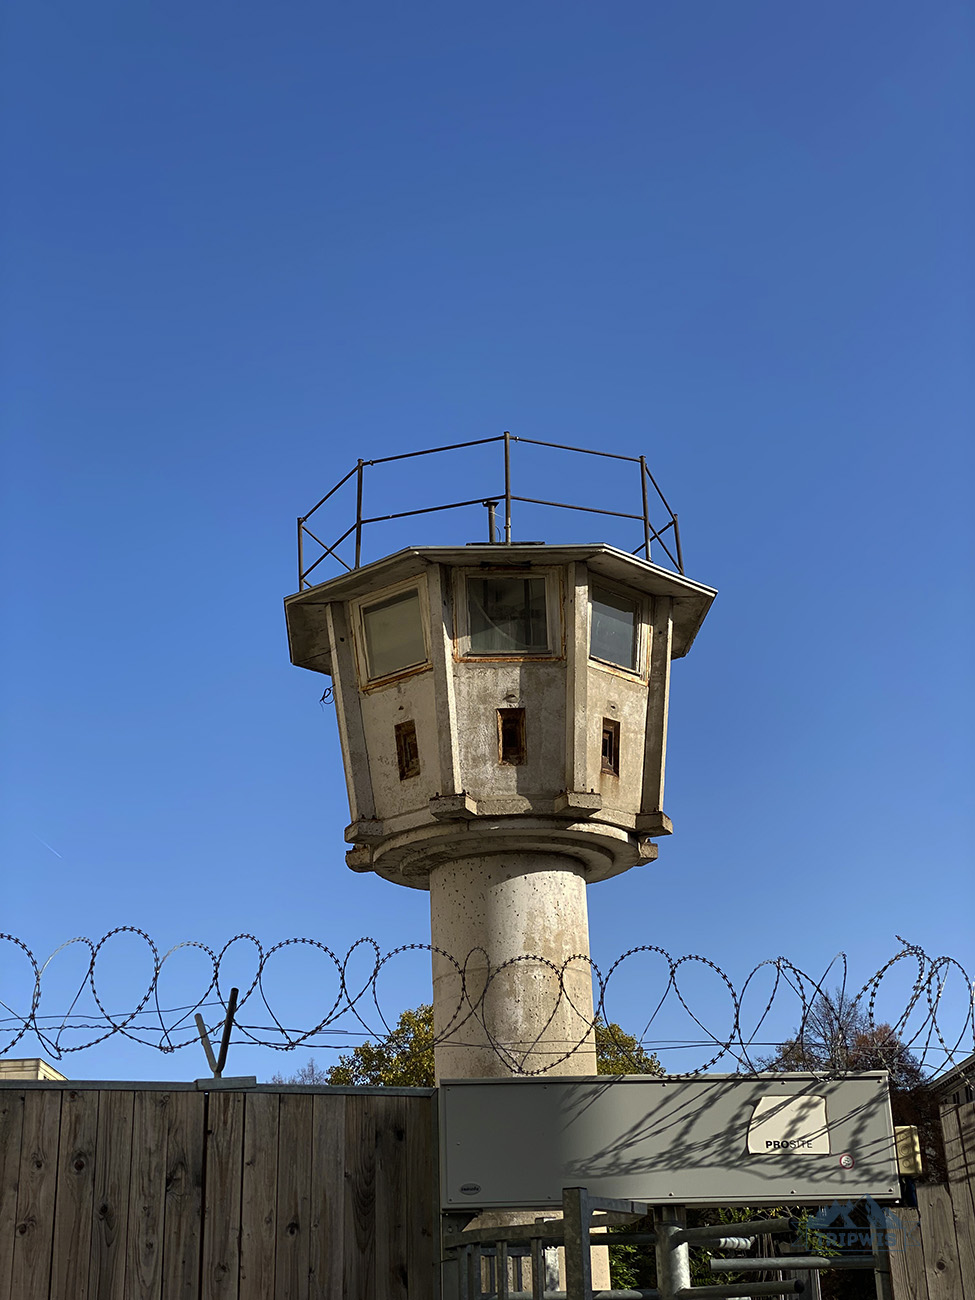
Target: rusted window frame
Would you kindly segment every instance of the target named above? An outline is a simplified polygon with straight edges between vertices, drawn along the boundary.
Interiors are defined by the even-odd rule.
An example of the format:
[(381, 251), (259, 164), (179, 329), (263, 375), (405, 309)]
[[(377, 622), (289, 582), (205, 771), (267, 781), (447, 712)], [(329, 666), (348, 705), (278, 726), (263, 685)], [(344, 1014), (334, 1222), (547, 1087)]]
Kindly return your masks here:
[[(590, 664), (605, 670), (622, 674), (630, 678), (646, 679), (648, 668), (648, 629), (650, 614), (650, 602), (644, 594), (634, 592), (618, 583), (604, 580), (601, 575), (596, 576), (590, 575), (585, 632), (586, 640), (586, 654)], [(592, 655), (592, 611), (594, 592), (604, 590), (618, 596), (634, 605), (636, 609), (635, 650), (636, 667), (632, 668)]]
[[(414, 576), (407, 579), (349, 601), (352, 616), (350, 620), (358, 679), (361, 689), (368, 690), (432, 668), (429, 604), (428, 590), (424, 582)], [(411, 590), (417, 592), (424, 647), (424, 659), (387, 673), (370, 676), (369, 662), (364, 617), (369, 608)]]
[[(477, 567), (466, 567), (455, 572), (454, 587), (454, 657), (465, 662), (531, 662), (559, 660), (565, 658), (564, 593), (564, 572), (562, 566), (542, 565), (537, 566), (484, 565)], [(545, 651), (502, 652), (492, 653), (471, 652), (467, 581), (469, 577), (484, 577), (513, 578), (540, 577), (545, 579), (545, 601), (548, 647)]]

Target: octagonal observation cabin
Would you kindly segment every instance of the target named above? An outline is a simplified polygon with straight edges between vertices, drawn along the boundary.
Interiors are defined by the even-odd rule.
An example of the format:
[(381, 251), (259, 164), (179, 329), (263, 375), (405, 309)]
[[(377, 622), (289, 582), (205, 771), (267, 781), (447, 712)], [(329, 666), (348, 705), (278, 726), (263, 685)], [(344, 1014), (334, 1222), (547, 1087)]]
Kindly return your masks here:
[[(332, 677), (351, 813), (349, 867), (424, 889), (431, 869), (469, 851), (539, 850), (567, 854), (583, 865), (588, 881), (600, 880), (657, 857), (653, 837), (672, 833), (663, 804), (671, 660), (687, 654), (716, 593), (684, 575), (677, 519), (641, 457), (625, 457), (505, 435), (359, 463), (298, 523), (299, 590), (284, 600), (292, 663)], [(415, 469), (415, 458), (479, 448), (482, 455), (503, 451), (503, 491), (374, 517), (363, 515), (365, 469), (401, 461)], [(584, 454), (609, 460), (628, 480), (612, 491), (612, 506), (637, 505), (637, 510), (547, 501), (515, 494), (513, 445)], [(487, 510), (487, 541), (462, 544), (408, 546), (368, 563), (361, 558), (366, 527), (469, 506)], [(544, 543), (513, 538), (515, 506), (598, 514), (640, 535), (637, 553), (603, 542)], [(335, 542), (323, 543), (308, 522), (346, 483), (356, 488), (355, 520)], [(326, 561), (342, 568), (338, 575), (314, 584), (311, 576)], [(314, 546), (321, 552), (310, 564), (305, 555)], [(527, 481), (539, 480), (537, 463)]]

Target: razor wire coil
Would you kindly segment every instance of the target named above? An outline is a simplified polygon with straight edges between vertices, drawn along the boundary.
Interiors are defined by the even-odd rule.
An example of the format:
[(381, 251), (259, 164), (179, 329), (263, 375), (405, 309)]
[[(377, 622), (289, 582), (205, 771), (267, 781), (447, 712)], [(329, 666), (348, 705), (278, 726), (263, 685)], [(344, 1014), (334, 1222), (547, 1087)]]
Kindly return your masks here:
[[(32, 1034), (46, 1054), (56, 1060), (119, 1036), (169, 1055), (199, 1041), (193, 1020), (198, 1013), (213, 1016), (214, 1029), (223, 1022), (229, 990), (226, 967), (242, 954), (234, 945), (250, 945), (253, 976), (238, 998), (232, 1042), (287, 1052), (302, 1047), (348, 1050), (354, 1039), (382, 1042), (394, 1033), (380, 999), (379, 980), (403, 954), (422, 951), (451, 965), (457, 982), (457, 1003), (434, 1042), (491, 1047), (512, 1074), (538, 1075), (554, 1069), (582, 1047), (597, 1027), (611, 1024), (610, 997), (627, 964), (644, 955), (661, 960), (664, 972), (638, 1042), (641, 1047), (700, 1052), (704, 1060), (681, 1074), (689, 1078), (727, 1062), (737, 1073), (754, 1074), (770, 1067), (756, 1049), (782, 1046), (774, 1034), (775, 1015), (790, 1014), (789, 1042), (801, 1057), (818, 1042), (817, 1011), (839, 999), (845, 1019), (889, 1034), (891, 1043), (912, 1053), (921, 1069), (936, 1075), (975, 1051), (972, 979), (962, 965), (951, 956), (934, 957), (898, 935), (899, 950), (860, 984), (852, 980), (847, 956), (841, 953), (815, 978), (782, 955), (759, 962), (737, 986), (719, 964), (699, 953), (675, 957), (658, 945), (639, 945), (620, 955), (603, 973), (587, 954), (574, 954), (559, 965), (536, 954), (524, 953), (492, 968), (483, 950), (473, 950), (462, 961), (431, 944), (409, 943), (384, 952), (373, 938), (359, 937), (342, 957), (319, 940), (307, 937), (286, 938), (267, 948), (251, 933), (238, 933), (217, 950), (196, 939), (179, 943), (162, 954), (148, 933), (134, 926), (119, 926), (95, 942), (81, 935), (64, 942), (42, 962), (18, 936), (0, 933), (0, 951), (27, 964), (23, 1003), (19, 1010), (0, 996), (0, 1058)], [(312, 950), (329, 963), (336, 984), (312, 1023), (296, 1027), (276, 1011), (264, 979), (278, 954), (300, 946)], [(549, 979), (552, 1013), (532, 1042), (509, 1043), (493, 1032), (487, 1003), (493, 986), (519, 963), (530, 963)], [(151, 974), (133, 1007), (123, 1012), (110, 1011), (98, 971), (111, 939), (128, 934), (145, 944)], [(188, 950), (204, 957), (206, 984), (195, 1001), (167, 1007), (160, 999), (160, 982), (168, 963)], [(42, 1009), (45, 976), (58, 956), (77, 946), (87, 954), (86, 968), (66, 1009), (53, 1013)], [(669, 1003), (680, 1009), (701, 1035), (664, 1041), (651, 1033)], [(696, 967), (714, 974), (728, 1010), (720, 1014), (713, 999), (695, 999), (683, 977)], [(911, 990), (880, 1019), (885, 982), (898, 968), (910, 970)], [(566, 979), (584, 967), (592, 974), (593, 1010), (576, 1007)], [(564, 1001), (574, 1014), (578, 1033), (574, 1039), (557, 1042), (545, 1034)], [(764, 974), (772, 979), (758, 1017), (745, 1016), (746, 1000)], [(965, 987), (963, 996), (945, 997), (949, 979)], [(365, 956), (367, 966), (356, 978), (351, 967)], [(546, 1059), (539, 1065), (539, 1046), (544, 1044)], [(842, 1071), (834, 1059), (829, 1072)]]

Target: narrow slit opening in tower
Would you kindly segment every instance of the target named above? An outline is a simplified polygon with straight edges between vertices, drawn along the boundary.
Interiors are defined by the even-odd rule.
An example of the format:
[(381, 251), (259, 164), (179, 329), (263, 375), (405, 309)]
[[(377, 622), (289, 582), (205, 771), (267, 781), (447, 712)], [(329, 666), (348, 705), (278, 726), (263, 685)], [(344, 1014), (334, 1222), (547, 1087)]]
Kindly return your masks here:
[(499, 762), (504, 765), (523, 765), (526, 760), (525, 710), (521, 708), (497, 709), (499, 744)]
[(601, 772), (619, 776), (620, 723), (616, 720), (604, 718), (602, 724), (601, 763)]
[(395, 725), (395, 736), (399, 776), (401, 781), (417, 776), (420, 772), (420, 765), (415, 723), (412, 719)]

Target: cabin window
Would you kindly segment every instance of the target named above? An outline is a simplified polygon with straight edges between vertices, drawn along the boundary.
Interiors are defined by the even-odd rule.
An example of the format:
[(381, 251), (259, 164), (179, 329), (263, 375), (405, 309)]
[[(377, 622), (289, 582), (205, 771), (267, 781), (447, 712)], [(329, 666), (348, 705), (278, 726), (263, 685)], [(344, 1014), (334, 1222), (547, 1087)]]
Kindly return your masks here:
[(408, 588), (372, 603), (361, 605), (361, 620), (367, 667), (367, 676), (371, 680), (387, 676), (425, 663), (427, 659), (426, 641), (418, 588)]
[(550, 652), (546, 592), (546, 579), (542, 576), (506, 575), (467, 576), (468, 653), (472, 655), (518, 655), (542, 654)]
[(595, 659), (633, 671), (638, 669), (638, 635), (640, 624), (640, 603), (607, 588), (593, 587), (591, 602), (590, 656)]

